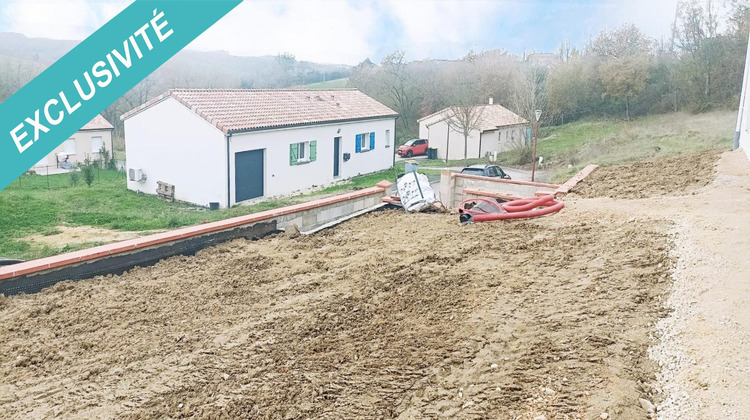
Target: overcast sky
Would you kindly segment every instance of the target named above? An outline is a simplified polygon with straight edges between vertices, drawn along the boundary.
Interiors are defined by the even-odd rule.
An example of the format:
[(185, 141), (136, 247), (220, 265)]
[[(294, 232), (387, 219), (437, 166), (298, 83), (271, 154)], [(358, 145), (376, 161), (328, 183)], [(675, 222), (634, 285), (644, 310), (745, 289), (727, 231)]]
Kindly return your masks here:
[[(273, 55), (284, 52), (292, 53), (300, 60), (330, 63), (356, 64), (368, 57), (374, 61), (397, 49), (405, 50), (410, 60), (429, 58), (453, 59), (462, 57), (471, 49), (477, 52), (498, 48), (519, 54), (525, 51), (553, 52), (563, 39), (579, 46), (603, 29), (611, 29), (632, 22), (653, 38), (668, 37), (673, 19), (677, 0), (478, 0), (456, 1), (400, 0), (366, 1), (269, 1), (246, 0), (192, 43), (189, 48), (204, 50), (223, 50), (235, 55)], [(31, 37), (82, 40), (131, 3), (125, 0), (3, 0), (0, 4), (0, 31), (18, 32)]]

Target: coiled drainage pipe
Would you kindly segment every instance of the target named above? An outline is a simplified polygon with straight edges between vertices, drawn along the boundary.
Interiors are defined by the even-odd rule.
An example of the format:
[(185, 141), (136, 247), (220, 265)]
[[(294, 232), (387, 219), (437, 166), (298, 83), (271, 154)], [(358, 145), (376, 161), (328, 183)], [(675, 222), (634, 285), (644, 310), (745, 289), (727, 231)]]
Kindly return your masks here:
[[(461, 223), (483, 222), (488, 221), (538, 217), (554, 213), (562, 209), (565, 204), (561, 201), (557, 201), (553, 195), (545, 195), (538, 198), (531, 198), (512, 201), (501, 204), (493, 200), (485, 198), (473, 198), (462, 201), (459, 206), (460, 219)], [(474, 207), (466, 208), (468, 203), (475, 203)]]

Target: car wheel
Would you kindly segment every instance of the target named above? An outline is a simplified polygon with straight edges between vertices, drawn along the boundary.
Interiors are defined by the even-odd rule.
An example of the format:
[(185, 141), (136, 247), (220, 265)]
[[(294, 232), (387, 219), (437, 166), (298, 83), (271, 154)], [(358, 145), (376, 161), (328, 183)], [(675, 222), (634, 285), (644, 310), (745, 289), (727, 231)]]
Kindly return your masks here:
[(410, 158), (413, 156), (413, 152), (410, 150), (409, 150), (406, 155), (409, 159)]

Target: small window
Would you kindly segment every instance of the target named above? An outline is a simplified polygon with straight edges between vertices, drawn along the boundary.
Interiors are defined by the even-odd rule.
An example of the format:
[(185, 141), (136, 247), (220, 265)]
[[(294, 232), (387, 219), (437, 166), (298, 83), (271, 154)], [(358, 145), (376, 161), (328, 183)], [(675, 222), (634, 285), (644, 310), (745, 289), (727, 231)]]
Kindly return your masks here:
[(388, 148), (389, 148), (391, 144), (390, 131), (391, 130), (386, 130), (385, 133), (385, 147)]
[(103, 145), (102, 137), (98, 136), (97, 137), (93, 137), (91, 138), (91, 142), (92, 146), (91, 147), (92, 153), (100, 153), (101, 149), (102, 149)]
[(74, 138), (73, 138), (66, 140), (64, 143), (64, 152), (67, 154), (76, 154), (76, 142)]
[(308, 142), (302, 142), (294, 143), (290, 144), (290, 165), (292, 166), (305, 163), (312, 162), (316, 160), (316, 149), (317, 141), (310, 141)]
[(360, 149), (361, 151), (365, 151), (370, 150), (370, 133), (362, 133), (359, 138), (360, 138)]

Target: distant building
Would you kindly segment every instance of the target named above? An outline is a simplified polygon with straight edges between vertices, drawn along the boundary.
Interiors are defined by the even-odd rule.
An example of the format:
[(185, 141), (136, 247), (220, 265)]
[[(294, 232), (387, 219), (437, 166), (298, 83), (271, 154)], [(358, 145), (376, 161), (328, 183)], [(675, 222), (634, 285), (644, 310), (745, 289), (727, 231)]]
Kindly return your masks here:
[(43, 167), (47, 166), (63, 168), (66, 169), (76, 163), (82, 162), (88, 157), (94, 161), (100, 158), (100, 151), (104, 146), (108, 151), (112, 158), (112, 132), (114, 128), (101, 114), (97, 116), (35, 165), (37, 167)]
[(268, 197), (291, 193), (392, 167), (393, 162), (396, 112), (356, 89), (312, 90), (281, 89), (275, 90), (174, 89), (123, 115), (125, 130), (128, 189), (156, 195), (158, 181), (173, 185), (175, 199), (205, 206), (214, 203), (224, 207), (259, 197)]
[[(504, 152), (522, 145), (527, 141), (526, 134), (529, 121), (502, 106), (493, 104), (491, 98), (488, 105), (479, 105), (481, 112), (481, 122), (477, 130), (473, 130), (468, 137), (467, 158), (474, 158), (482, 157), (494, 152)], [(419, 119), (419, 137), (428, 140), (431, 148), (437, 148), (437, 158), (442, 159), (464, 159), (464, 136), (454, 128), (450, 129), (447, 122), (454, 114), (451, 108), (446, 108), (438, 112)], [(450, 155), (446, 157), (446, 150)], [(450, 147), (446, 147), (450, 141)]]

